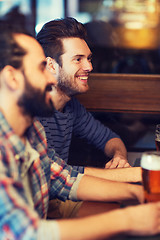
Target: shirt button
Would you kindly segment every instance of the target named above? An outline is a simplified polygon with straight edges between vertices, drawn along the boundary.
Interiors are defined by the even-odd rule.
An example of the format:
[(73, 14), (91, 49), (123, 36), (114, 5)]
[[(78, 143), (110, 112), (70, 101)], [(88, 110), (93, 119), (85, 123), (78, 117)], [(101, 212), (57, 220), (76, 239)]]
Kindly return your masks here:
[(20, 158), (18, 154), (16, 154), (15, 157), (16, 160), (20, 160), (18, 159)]

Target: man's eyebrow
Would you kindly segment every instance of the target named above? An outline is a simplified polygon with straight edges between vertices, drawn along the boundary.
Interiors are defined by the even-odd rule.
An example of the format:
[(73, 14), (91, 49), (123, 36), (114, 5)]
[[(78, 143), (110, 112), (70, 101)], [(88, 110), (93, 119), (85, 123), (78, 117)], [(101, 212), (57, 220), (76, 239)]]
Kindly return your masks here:
[(77, 54), (72, 57), (73, 58), (80, 57), (84, 57), (84, 55), (82, 54)]
[[(76, 55), (75, 55), (71, 58), (81, 57), (85, 57), (85, 55), (83, 54), (78, 54)], [(90, 53), (87, 57), (87, 58), (91, 58), (92, 57), (92, 53)]]

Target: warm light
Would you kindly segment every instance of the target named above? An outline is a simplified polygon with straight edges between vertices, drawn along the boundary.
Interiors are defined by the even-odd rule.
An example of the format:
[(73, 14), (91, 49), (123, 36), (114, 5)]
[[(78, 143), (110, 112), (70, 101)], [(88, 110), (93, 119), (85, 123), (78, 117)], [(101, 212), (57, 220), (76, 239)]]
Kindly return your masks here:
[(125, 28), (132, 29), (139, 29), (143, 28), (143, 24), (140, 22), (129, 22), (125, 23)]

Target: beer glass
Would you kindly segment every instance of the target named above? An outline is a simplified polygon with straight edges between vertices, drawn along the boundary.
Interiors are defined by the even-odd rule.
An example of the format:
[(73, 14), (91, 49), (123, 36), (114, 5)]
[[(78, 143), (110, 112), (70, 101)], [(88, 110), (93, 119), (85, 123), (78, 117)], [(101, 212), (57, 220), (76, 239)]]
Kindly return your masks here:
[(145, 202), (153, 202), (160, 201), (160, 152), (158, 151), (152, 151), (148, 152), (144, 152), (142, 155), (141, 160), (142, 176), (143, 186), (144, 188)]
[(160, 151), (160, 124), (158, 124), (156, 125), (155, 134), (155, 140), (156, 150), (159, 151)]

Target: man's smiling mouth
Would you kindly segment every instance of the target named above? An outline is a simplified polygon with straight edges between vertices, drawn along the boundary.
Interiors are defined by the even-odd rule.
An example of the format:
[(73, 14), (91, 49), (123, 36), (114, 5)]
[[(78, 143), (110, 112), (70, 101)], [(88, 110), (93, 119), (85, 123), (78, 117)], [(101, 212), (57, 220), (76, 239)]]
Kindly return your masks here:
[(86, 76), (87, 75), (83, 75), (81, 76), (77, 76), (79, 80), (80, 78), (81, 81), (85, 81), (85, 83), (88, 79), (88, 75)]

